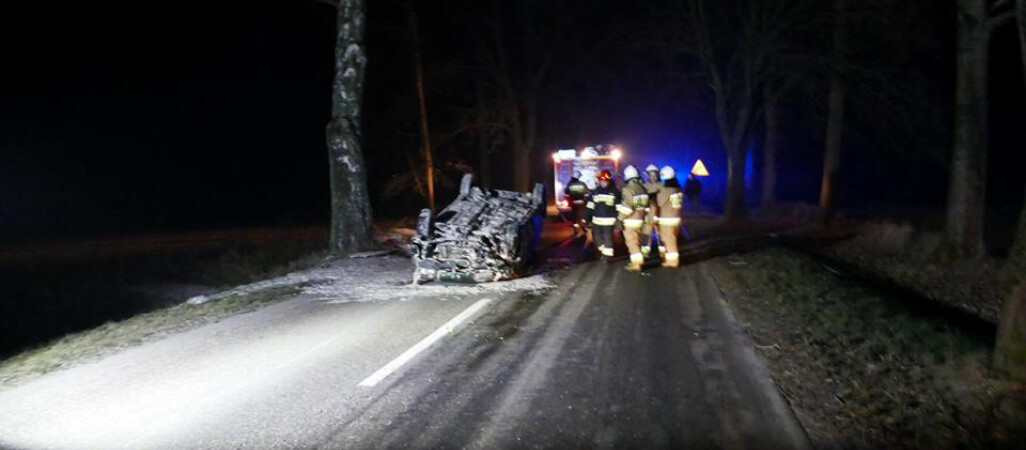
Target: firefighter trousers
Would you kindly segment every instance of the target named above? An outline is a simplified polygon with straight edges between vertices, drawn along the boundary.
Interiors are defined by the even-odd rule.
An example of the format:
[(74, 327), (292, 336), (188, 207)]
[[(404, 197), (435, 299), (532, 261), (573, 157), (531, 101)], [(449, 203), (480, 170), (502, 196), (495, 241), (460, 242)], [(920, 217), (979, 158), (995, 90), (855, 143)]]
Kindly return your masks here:
[[(630, 264), (640, 266), (644, 261), (644, 256), (641, 245), (642, 231), (643, 227), (641, 223), (634, 224), (628, 219), (624, 224), (623, 236), (630, 255)], [(642, 219), (634, 219), (640, 223)]]
[(613, 245), (613, 239), (614, 225), (601, 225), (593, 224), (592, 228), (593, 240), (601, 256), (608, 258), (612, 258), (614, 254)]
[(665, 248), (664, 259), (664, 265), (670, 267), (679, 267), (679, 238), (681, 233), (680, 228), (680, 223), (678, 222), (672, 225), (664, 224), (660, 224), (658, 228), (660, 243), (660, 249)]
[(643, 255), (646, 259), (648, 258), (650, 253), (653, 242), (653, 237), (654, 225), (651, 218), (646, 217), (645, 221), (640, 231), (640, 248)]
[(585, 208), (583, 204), (576, 204), (576, 203), (571, 206), (570, 216), (569, 218), (572, 225), (574, 234), (576, 235), (584, 231), (584, 227), (585, 223), (584, 218), (584, 214)]

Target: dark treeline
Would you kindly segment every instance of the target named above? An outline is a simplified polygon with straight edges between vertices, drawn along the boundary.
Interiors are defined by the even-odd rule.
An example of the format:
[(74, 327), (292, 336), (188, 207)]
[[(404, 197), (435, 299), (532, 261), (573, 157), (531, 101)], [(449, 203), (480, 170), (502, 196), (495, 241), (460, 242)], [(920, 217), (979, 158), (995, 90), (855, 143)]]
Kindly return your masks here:
[[(426, 101), (436, 165), (441, 174), (442, 198), (458, 171), (472, 169), (499, 187), (516, 186), (517, 153), (532, 152), (532, 178), (547, 180), (547, 155), (553, 148), (614, 140), (646, 157), (674, 151), (666, 143), (688, 140), (723, 151), (716, 116), (716, 99), (694, 47), (694, 36), (679, 32), (690, 28), (686, 1), (624, 5), (620, 2), (589, 2), (586, 6), (545, 2), (415, 2), (426, 81)], [(833, 2), (779, 2), (790, 5), (759, 36), (774, 40), (772, 48), (760, 50), (767, 60), (754, 76), (753, 105), (745, 143), (756, 169), (747, 186), (749, 206), (761, 198), (765, 135), (765, 98), (772, 97), (776, 104), (778, 180), (773, 198), (818, 202), (833, 76), (839, 75), (846, 89), (840, 146), (842, 153), (836, 196), (840, 209), (914, 205), (942, 209), (951, 153), (954, 110), (956, 14), (954, 2), (880, 0), (848, 3), (843, 12), (847, 38), (844, 62), (835, 65), (832, 43), (836, 21)], [(374, 191), (424, 205), (423, 159), (415, 150), (421, 145), (405, 12), (411, 3), (372, 3), (379, 22), (371, 37), (388, 60), (370, 60), (369, 91), (368, 105), (377, 119), (367, 128), (369, 149), (408, 149), (400, 160), (388, 158), (375, 177), (383, 187)], [(1014, 24), (998, 29), (992, 41), (991, 178), (994, 195), (987, 197), (996, 215), (1017, 209), (1023, 193), (1016, 185), (1021, 158), (1015, 144), (1023, 139), (1015, 118), (1022, 110), (1022, 86)], [(746, 2), (710, 2), (723, 9), (724, 23), (714, 23), (716, 11), (707, 11), (712, 39), (723, 43), (735, 38), (742, 24), (726, 13), (745, 7)], [(716, 48), (723, 58), (733, 58), (735, 48)]]
[[(5, 63), (0, 112), (0, 228), (8, 238), (42, 230), (53, 234), (296, 223), (328, 223), (327, 171), (323, 132), (330, 115), (334, 10), (324, 2), (264, 0), (243, 5), (188, 1), (169, 4), (157, 15), (141, 5), (129, 21), (102, 8), (70, 3), (66, 9), (37, 5), (3, 14)], [(627, 147), (631, 162), (662, 160), (686, 144), (717, 156), (712, 183), (726, 185), (727, 155), (716, 111), (716, 96), (699, 55), (690, 1), (628, 2), (380, 0), (368, 2), (368, 56), (362, 133), (376, 215), (405, 217), (427, 204), (424, 158), (414, 74), (411, 14), (419, 25), (416, 46), (421, 50), (426, 110), (440, 205), (449, 200), (459, 172), (471, 170), (490, 186), (512, 188), (550, 178), (548, 153), (556, 148), (612, 141)], [(764, 56), (753, 76), (751, 115), (742, 135), (749, 165), (746, 206), (762, 204), (768, 99), (773, 99), (776, 136), (775, 183), (769, 200), (819, 202), (832, 82), (838, 78), (845, 85), (836, 204), (840, 210), (907, 210), (909, 206), (944, 208), (953, 136), (957, 14), (955, 1), (846, 1), (843, 61), (837, 62), (835, 2), (791, 0), (744, 23), (730, 11), (744, 11), (751, 1), (706, 2), (706, 30), (722, 63), (736, 54)], [(988, 227), (1012, 229), (1021, 199), (1023, 84), (1014, 22), (996, 27), (989, 45), (990, 142), (986, 196)], [(1012, 234), (999, 231), (991, 247), (1000, 253)], [(31, 51), (18, 43), (34, 41)]]

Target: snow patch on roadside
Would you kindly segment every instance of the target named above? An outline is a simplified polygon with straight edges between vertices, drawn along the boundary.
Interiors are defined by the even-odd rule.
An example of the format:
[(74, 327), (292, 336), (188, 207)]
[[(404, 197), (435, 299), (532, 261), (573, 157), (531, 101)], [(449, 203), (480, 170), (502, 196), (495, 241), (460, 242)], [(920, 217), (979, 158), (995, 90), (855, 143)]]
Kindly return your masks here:
[(435, 296), (455, 296), (510, 293), (515, 292), (542, 292), (555, 287), (543, 274), (532, 277), (507, 281), (476, 284), (439, 284), (413, 285), (409, 283), (398, 286), (394, 285), (373, 283), (355, 284), (344, 282), (311, 286), (304, 289), (304, 293), (311, 294), (328, 303), (344, 303), (356, 301), (373, 301), (396, 300), (403, 301)]
[(305, 288), (303, 292), (328, 303), (342, 303), (360, 301), (408, 300), (436, 296), (454, 296), (509, 293), (516, 292), (540, 292), (556, 287), (547, 277), (540, 275), (508, 281), (477, 284), (442, 284), (438, 283), (418, 285), (412, 285), (413, 263), (407, 258), (388, 257), (364, 260), (356, 264), (336, 270), (332, 279), (325, 283), (315, 283)]
[(556, 287), (548, 277), (541, 275), (507, 281), (477, 284), (438, 284), (412, 285), (413, 264), (410, 259), (396, 256), (383, 256), (338, 260), (326, 266), (291, 273), (284, 276), (241, 286), (214, 294), (196, 296), (189, 299), (187, 303), (195, 305), (236, 295), (289, 286), (303, 286), (302, 293), (330, 304), (354, 302), (396, 300), (402, 301), (435, 296), (455, 296), (510, 293), (515, 292), (542, 292)]
[(231, 289), (208, 295), (200, 295), (189, 298), (186, 302), (191, 305), (198, 305), (211, 301), (215, 301), (235, 295), (243, 295), (275, 288), (300, 285), (315, 282), (319, 279), (313, 271), (303, 271), (288, 274), (284, 276), (261, 281), (236, 287)]

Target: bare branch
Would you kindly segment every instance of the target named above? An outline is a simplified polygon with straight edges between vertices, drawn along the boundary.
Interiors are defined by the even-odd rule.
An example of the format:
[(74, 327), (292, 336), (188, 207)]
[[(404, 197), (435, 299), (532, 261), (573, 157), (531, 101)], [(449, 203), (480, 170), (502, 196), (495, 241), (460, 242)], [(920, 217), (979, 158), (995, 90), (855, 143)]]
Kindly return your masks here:
[(991, 17), (987, 22), (987, 26), (991, 28), (995, 28), (1003, 25), (1015, 18), (1015, 10), (1009, 10)]
[(994, 0), (989, 9), (992, 14), (999, 14), (1006, 8), (1010, 9), (1014, 8), (1014, 0)]
[(309, 0), (313, 2), (326, 5), (336, 8), (339, 6), (339, 0)]

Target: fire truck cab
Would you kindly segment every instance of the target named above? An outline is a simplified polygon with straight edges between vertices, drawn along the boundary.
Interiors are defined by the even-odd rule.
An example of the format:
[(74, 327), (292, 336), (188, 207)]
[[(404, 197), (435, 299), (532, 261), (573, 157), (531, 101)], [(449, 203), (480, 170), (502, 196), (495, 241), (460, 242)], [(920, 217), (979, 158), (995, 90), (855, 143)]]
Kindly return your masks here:
[(592, 190), (597, 187), (597, 176), (603, 170), (608, 170), (615, 174), (619, 172), (619, 162), (622, 156), (621, 150), (614, 146), (608, 145), (597, 145), (583, 148), (579, 151), (575, 149), (564, 149), (558, 150), (552, 154), (554, 173), (554, 204), (559, 212), (565, 212), (571, 209), (565, 189), (575, 172), (579, 172), (579, 179), (587, 185)]

